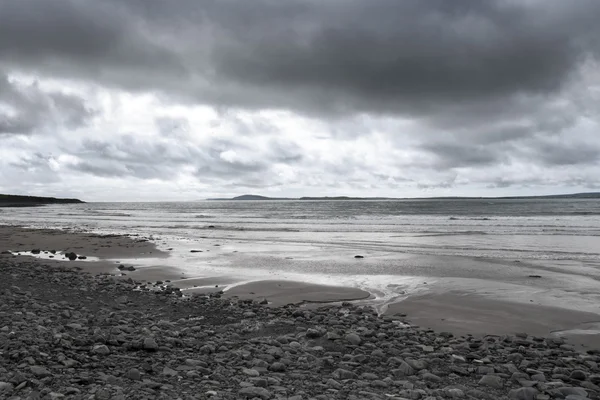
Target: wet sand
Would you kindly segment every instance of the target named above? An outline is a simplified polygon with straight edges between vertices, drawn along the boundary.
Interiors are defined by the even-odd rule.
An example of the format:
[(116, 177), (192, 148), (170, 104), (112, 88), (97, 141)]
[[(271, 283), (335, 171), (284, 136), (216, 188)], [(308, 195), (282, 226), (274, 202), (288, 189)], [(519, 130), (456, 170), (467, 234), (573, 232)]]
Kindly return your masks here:
[[(155, 244), (147, 238), (135, 238), (117, 235), (97, 235), (88, 233), (57, 230), (38, 230), (9, 226), (0, 226), (0, 251), (29, 252), (34, 249), (39, 249), (42, 253), (52, 250), (59, 252), (74, 252), (78, 255), (98, 258), (98, 261), (64, 261), (62, 255), (57, 254), (55, 259), (47, 259), (48, 254), (42, 254), (45, 259), (38, 259), (28, 255), (15, 256), (5, 253), (0, 257), (15, 257), (29, 260), (33, 259), (45, 265), (73, 267), (94, 274), (110, 274), (118, 278), (131, 278), (141, 283), (161, 282), (182, 288), (186, 294), (211, 293), (218, 292), (240, 281), (234, 277), (192, 277), (171, 266), (160, 265), (160, 260), (169, 257), (169, 253), (157, 249)], [(296, 303), (310, 302), (319, 303), (358, 300), (369, 297), (370, 293), (354, 288), (311, 284), (304, 282), (280, 281), (258, 281), (234, 287), (226, 292), (226, 297), (236, 297), (244, 299), (268, 299), (269, 303), (275, 306)], [(125, 259), (135, 267), (135, 271), (118, 270), (118, 258)], [(134, 264), (136, 259), (156, 259), (156, 265), (138, 265)]]
[(525, 332), (531, 335), (544, 337), (553, 336), (561, 336), (567, 338), (569, 342), (583, 348), (600, 349), (600, 331), (597, 326), (600, 321), (600, 314), (581, 312), (561, 308), (497, 300), (474, 294), (461, 292), (448, 292), (446, 293), (415, 296), (389, 306), (386, 315), (405, 314), (408, 322), (425, 328), (430, 328), (436, 331), (446, 331), (460, 336), (470, 334), (475, 336), (492, 335), (512, 335)]
[(265, 299), (273, 306), (280, 306), (289, 304), (306, 303), (321, 303), (360, 300), (368, 298), (372, 295), (362, 289), (314, 284), (302, 282), (275, 280), (266, 280), (264, 281), (253, 282), (233, 287), (225, 292), (225, 297), (236, 297), (242, 299), (260, 300)]

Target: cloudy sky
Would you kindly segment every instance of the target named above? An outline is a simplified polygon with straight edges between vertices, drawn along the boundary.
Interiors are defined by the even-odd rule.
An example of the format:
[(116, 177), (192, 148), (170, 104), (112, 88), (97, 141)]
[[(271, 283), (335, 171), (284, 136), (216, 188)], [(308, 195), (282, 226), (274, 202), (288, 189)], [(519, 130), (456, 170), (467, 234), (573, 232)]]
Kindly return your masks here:
[(600, 13), (600, 0), (591, 0), (159, 0), (1, 0), (0, 5), (0, 192), (77, 197), (90, 201), (121, 200), (189, 200), (252, 193), (274, 196), (339, 195), (410, 197), (448, 195), (525, 195), (600, 190)]

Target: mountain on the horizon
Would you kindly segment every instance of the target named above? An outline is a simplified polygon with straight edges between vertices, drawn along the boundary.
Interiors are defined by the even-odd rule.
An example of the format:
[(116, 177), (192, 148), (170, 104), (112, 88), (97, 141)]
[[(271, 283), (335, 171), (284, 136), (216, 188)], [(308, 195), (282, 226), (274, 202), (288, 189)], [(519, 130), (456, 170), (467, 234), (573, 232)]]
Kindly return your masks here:
[(30, 196), (16, 195), (0, 194), (0, 207), (20, 207), (37, 206), (51, 204), (72, 204), (85, 203), (79, 199), (65, 198), (44, 197)]
[(415, 198), (409, 198), (377, 197), (351, 197), (347, 196), (323, 197), (306, 197), (294, 198), (272, 197), (263, 196), (259, 195), (247, 194), (230, 198), (211, 198), (206, 200), (243, 200), (315, 200), (408, 200), (431, 199), (450, 200), (457, 199), (564, 199), (591, 199), (600, 198), (600, 192), (586, 192), (582, 193), (548, 195), (528, 196), (512, 196), (490, 197), (470, 197), (450, 196)]

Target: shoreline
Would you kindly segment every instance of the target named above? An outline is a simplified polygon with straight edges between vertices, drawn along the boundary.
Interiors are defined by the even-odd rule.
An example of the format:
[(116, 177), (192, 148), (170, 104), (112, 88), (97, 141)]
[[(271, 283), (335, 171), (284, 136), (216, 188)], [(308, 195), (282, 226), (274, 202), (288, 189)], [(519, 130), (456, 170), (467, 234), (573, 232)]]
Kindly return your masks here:
[[(96, 257), (99, 261), (48, 259), (35, 259), (31, 257), (17, 256), (17, 260), (28, 259), (55, 267), (65, 266), (94, 274), (108, 274), (119, 280), (132, 278), (142, 286), (158, 288), (165, 286), (176, 287), (188, 295), (212, 293), (220, 293), (223, 297), (266, 302), (271, 308), (290, 304), (309, 305), (314, 308), (327, 303), (334, 304), (349, 301), (357, 304), (378, 306), (376, 296), (359, 288), (325, 285), (289, 280), (266, 279), (243, 282), (233, 277), (197, 276), (187, 276), (176, 268), (161, 266), (159, 260), (169, 257), (169, 252), (159, 250), (151, 238), (116, 235), (99, 235), (76, 231), (30, 229), (12, 226), (0, 226), (0, 251), (30, 251), (37, 248), (42, 253), (52, 250), (67, 252), (72, 251), (91, 258)], [(561, 335), (581, 349), (600, 348), (600, 322), (600, 314), (515, 302), (492, 298), (463, 291), (438, 292), (428, 292), (402, 296), (386, 305), (384, 315), (407, 315), (406, 320), (413, 324), (459, 335), (472, 334), (478, 336), (490, 334), (512, 334), (524, 332), (542, 336)], [(156, 265), (130, 265), (150, 259), (157, 261)], [(119, 265), (134, 267), (134, 271), (118, 269)], [(118, 264), (115, 260), (120, 258), (127, 260), (129, 264)], [(0, 257), (14, 257), (6, 254)]]
[(166, 398), (227, 400), (239, 399), (286, 400), (331, 399), (359, 399), (456, 398), (491, 399), (560, 398), (600, 398), (599, 352), (579, 353), (561, 338), (540, 338), (524, 334), (481, 338), (461, 337), (406, 325), (403, 318), (377, 315), (371, 307), (348, 303), (328, 305), (315, 309), (296, 305), (271, 307), (250, 299), (223, 298), (217, 294), (181, 298), (177, 290), (135, 290), (138, 286), (131, 278), (118, 280), (109, 276), (83, 273), (68, 266), (46, 266), (33, 260), (16, 260), (11, 257), (0, 257), (0, 270), (5, 277), (0, 283), (0, 398), (129, 399)]

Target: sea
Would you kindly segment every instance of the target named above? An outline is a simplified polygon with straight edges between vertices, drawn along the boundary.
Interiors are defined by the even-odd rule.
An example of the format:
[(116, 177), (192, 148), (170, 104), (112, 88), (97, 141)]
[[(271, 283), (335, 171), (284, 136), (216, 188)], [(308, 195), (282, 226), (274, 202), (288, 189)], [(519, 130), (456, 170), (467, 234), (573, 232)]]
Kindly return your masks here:
[(92, 203), (0, 209), (0, 223), (41, 228), (80, 230), (104, 234), (126, 234), (152, 238), (159, 248), (170, 252), (170, 257), (161, 259), (150, 258), (126, 260), (142, 268), (159, 265), (179, 269), (188, 277), (220, 277), (231, 287), (248, 282), (267, 279), (288, 280), (361, 288), (370, 291), (382, 305), (412, 295), (449, 291), (480, 294), (500, 299), (548, 305), (561, 304), (574, 309), (600, 312), (600, 199), (530, 199), (345, 200), (299, 200), (211, 201), (148, 203)]

